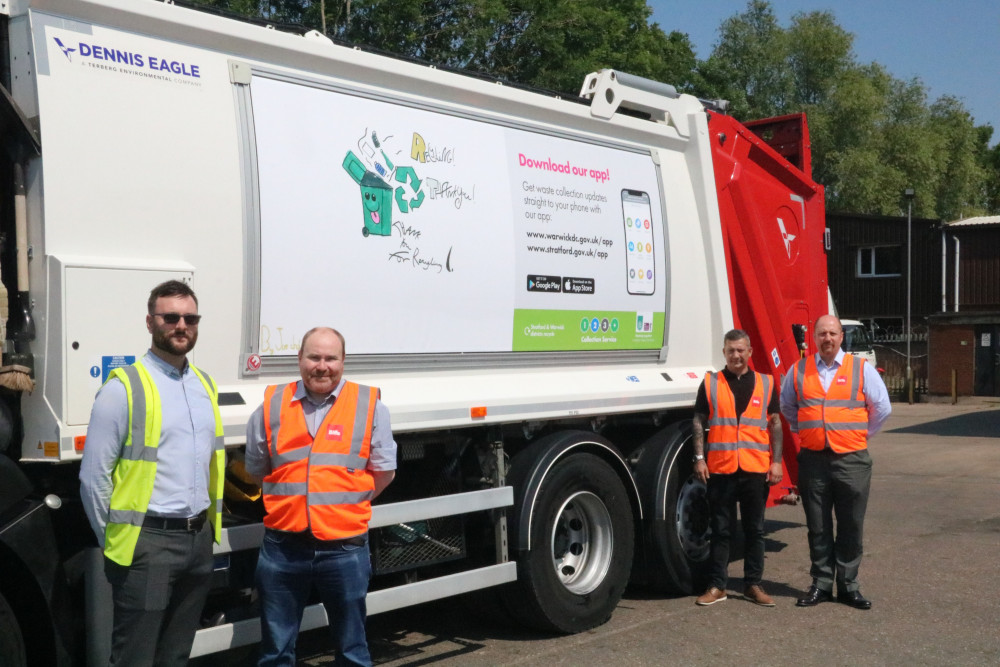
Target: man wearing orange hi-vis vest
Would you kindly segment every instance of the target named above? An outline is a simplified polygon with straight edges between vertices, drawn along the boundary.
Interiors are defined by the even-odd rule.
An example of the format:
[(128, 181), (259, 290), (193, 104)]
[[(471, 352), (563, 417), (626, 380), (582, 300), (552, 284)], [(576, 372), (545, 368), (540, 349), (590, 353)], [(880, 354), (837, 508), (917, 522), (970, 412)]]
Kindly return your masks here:
[(841, 348), (844, 335), (839, 318), (826, 314), (816, 321), (814, 333), (818, 354), (802, 358), (785, 378), (781, 391), (781, 410), (792, 432), (798, 434), (800, 440), (798, 485), (806, 516), (811, 563), (812, 584), (804, 597), (797, 600), (797, 606), (810, 607), (832, 599), (834, 582), (837, 586), (837, 601), (858, 609), (871, 609), (871, 602), (860, 593), (858, 573), (863, 551), (863, 527), (871, 481), (872, 461), (868, 451), (868, 440), (879, 431), (891, 413), (891, 406), (885, 385), (875, 369), (861, 358), (845, 353)]
[(745, 537), (744, 598), (759, 605), (771, 607), (776, 604), (761, 586), (764, 563), (764, 513), (769, 486), (782, 480), (782, 433), (776, 384), (771, 376), (753, 371), (748, 365), (752, 350), (748, 334), (735, 328), (725, 334), (723, 352), (727, 366), (720, 372), (708, 372), (698, 391), (693, 422), (694, 474), (707, 485), (711, 524), (711, 552), (708, 588), (696, 601), (699, 606), (707, 606), (726, 599), (730, 539), (738, 503)]
[(371, 574), (368, 536), (371, 502), (394, 479), (397, 448), (392, 435), (388, 410), (381, 401), (379, 389), (343, 380), (345, 344), (342, 334), (331, 328), (314, 328), (304, 334), (298, 356), (301, 380), (266, 388), (263, 404), (251, 415), (247, 430), (246, 470), (261, 481), (265, 510), (265, 535), (258, 559), (256, 581), (261, 600), (260, 667), (295, 665), (295, 647), (304, 608), (313, 585), (324, 605), (337, 651), (336, 665), (371, 665), (365, 630), (367, 588)]

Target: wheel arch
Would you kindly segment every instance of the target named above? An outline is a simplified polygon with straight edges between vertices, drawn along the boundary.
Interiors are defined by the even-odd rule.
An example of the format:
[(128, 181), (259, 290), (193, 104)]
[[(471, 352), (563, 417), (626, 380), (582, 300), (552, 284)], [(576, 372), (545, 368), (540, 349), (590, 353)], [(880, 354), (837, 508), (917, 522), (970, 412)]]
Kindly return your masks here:
[(602, 436), (589, 431), (573, 430), (554, 433), (540, 439), (516, 455), (513, 462), (509, 482), (515, 487), (515, 518), (513, 547), (518, 553), (531, 549), (531, 527), (535, 514), (535, 508), (540, 488), (557, 463), (573, 453), (588, 453), (596, 456), (607, 462), (626, 488), (637, 531), (642, 521), (642, 505), (638, 488), (627, 463), (613, 443)]
[(691, 472), (692, 427), (690, 420), (679, 420), (666, 426), (643, 443), (634, 462), (635, 477), (647, 513), (641, 537), (641, 552), (637, 559), (637, 567), (633, 571), (633, 582), (680, 594), (688, 594), (704, 582), (704, 555), (701, 551), (707, 547), (708, 516), (701, 504), (705, 486), (692, 481)]
[(678, 463), (684, 451), (682, 446), (670, 447), (676, 439), (686, 440), (691, 434), (691, 427), (689, 422), (675, 422), (661, 432), (660, 437), (665, 437), (667, 444), (659, 459), (656, 471), (655, 491), (651, 509), (652, 513), (651, 520), (656, 521), (666, 520), (667, 491), (666, 484), (661, 482), (667, 478)]

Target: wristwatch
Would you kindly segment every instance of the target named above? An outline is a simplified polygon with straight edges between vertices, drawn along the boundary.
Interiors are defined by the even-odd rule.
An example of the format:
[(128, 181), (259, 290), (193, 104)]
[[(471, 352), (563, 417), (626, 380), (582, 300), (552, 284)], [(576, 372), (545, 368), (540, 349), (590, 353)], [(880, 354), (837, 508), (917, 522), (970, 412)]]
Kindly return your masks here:
[(693, 459), (696, 463), (698, 461), (702, 461), (705, 459), (704, 455), (698, 454), (693, 457)]

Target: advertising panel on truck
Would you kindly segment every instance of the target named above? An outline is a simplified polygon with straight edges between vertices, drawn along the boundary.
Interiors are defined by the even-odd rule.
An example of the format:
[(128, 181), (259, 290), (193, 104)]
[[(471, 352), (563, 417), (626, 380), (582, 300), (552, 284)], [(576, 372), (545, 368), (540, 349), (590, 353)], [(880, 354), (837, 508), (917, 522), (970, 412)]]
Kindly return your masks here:
[[(659, 349), (663, 342), (666, 285), (662, 211), (657, 169), (648, 150), (600, 144), (384, 100), (329, 88), (255, 75), (250, 83), (260, 206), (260, 355), (291, 355), (304, 332), (326, 313), (335, 314), (355, 354)], [(623, 200), (622, 193), (639, 193)]]

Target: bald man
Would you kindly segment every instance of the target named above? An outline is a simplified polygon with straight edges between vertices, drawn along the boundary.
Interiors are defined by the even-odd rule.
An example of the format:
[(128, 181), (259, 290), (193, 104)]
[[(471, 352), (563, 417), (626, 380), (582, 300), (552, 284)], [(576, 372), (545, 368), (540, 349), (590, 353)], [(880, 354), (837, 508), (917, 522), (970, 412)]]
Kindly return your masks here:
[(805, 595), (797, 600), (797, 607), (811, 607), (833, 599), (833, 585), (837, 585), (837, 601), (858, 609), (871, 609), (871, 602), (860, 593), (858, 573), (863, 551), (863, 527), (871, 479), (872, 461), (868, 451), (868, 442), (881, 428), (892, 411), (887, 390), (877, 371), (861, 358), (845, 353), (842, 348), (843, 330), (838, 318), (827, 314), (815, 321), (814, 336), (818, 354), (801, 359), (785, 378), (780, 397), (781, 412), (800, 440), (798, 485), (806, 516), (811, 563), (812, 584)]

